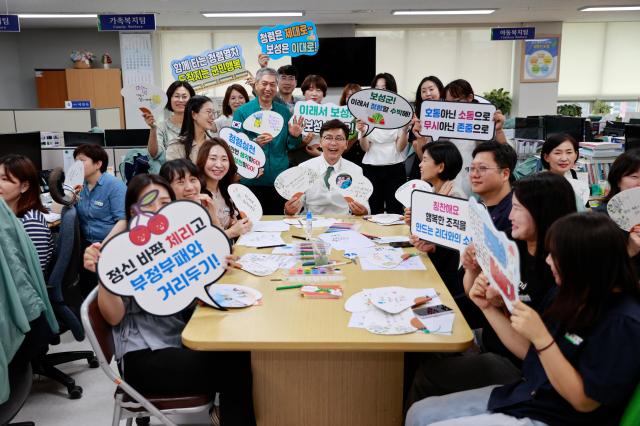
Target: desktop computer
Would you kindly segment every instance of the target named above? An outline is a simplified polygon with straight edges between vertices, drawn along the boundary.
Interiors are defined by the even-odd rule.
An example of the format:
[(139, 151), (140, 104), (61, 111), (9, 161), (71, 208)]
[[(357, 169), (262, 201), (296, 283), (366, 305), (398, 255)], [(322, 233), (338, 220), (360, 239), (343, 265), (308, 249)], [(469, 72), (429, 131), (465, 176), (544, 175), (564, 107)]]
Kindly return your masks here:
[(76, 147), (85, 144), (97, 144), (105, 147), (104, 134), (102, 133), (80, 132), (63, 132), (64, 142), (64, 147)]
[(111, 130), (105, 130), (105, 142), (107, 147), (146, 147), (148, 143), (149, 133), (149, 129), (115, 129)]
[(18, 133), (0, 134), (0, 157), (10, 154), (18, 154), (23, 155), (30, 159), (34, 164), (37, 170), (42, 170), (41, 139), (40, 132), (29, 132), (27, 133)]

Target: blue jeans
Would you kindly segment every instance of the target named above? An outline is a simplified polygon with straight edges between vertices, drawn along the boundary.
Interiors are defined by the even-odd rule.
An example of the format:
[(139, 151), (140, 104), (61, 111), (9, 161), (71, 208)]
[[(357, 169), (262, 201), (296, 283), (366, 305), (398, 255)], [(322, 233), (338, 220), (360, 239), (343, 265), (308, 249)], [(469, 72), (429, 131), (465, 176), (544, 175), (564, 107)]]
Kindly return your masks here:
[(526, 418), (519, 419), (500, 413), (492, 413), (487, 408), (491, 391), (497, 386), (494, 385), (437, 397), (426, 398), (413, 404), (409, 410), (406, 417), (405, 426), (424, 426), (428, 425), (447, 426), (461, 426), (465, 425), (484, 426), (545, 426), (542, 422)]

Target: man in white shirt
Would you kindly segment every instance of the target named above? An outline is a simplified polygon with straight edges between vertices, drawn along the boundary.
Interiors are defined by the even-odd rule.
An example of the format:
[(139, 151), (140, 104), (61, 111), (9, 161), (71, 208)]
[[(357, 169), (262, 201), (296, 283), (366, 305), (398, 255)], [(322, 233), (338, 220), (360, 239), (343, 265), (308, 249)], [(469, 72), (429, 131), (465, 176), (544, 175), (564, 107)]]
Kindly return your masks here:
[(298, 166), (314, 170), (320, 177), (302, 196), (294, 197), (285, 204), (285, 214), (294, 215), (300, 213), (302, 209), (309, 211), (316, 215), (340, 215), (351, 214), (359, 216), (368, 214), (369, 210), (368, 202), (362, 204), (352, 199), (348, 201), (335, 188), (336, 178), (343, 173), (352, 177), (362, 176), (362, 169), (354, 163), (343, 158), (342, 155), (347, 147), (347, 140), (349, 132), (347, 125), (336, 119), (325, 122), (320, 130), (320, 143), (322, 150), (322, 155), (304, 162)]

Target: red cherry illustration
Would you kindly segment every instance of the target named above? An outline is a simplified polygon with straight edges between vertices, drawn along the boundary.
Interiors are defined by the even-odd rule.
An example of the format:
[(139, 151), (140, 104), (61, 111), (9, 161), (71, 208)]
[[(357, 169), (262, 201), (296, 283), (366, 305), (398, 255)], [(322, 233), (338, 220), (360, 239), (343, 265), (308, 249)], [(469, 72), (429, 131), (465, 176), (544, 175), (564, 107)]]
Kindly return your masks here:
[(138, 225), (129, 230), (129, 235), (130, 241), (134, 244), (140, 246), (146, 244), (150, 240), (151, 236), (151, 232), (147, 226), (143, 225)]
[(156, 214), (149, 220), (147, 225), (151, 233), (156, 235), (160, 235), (167, 231), (169, 224), (168, 218), (161, 214)]

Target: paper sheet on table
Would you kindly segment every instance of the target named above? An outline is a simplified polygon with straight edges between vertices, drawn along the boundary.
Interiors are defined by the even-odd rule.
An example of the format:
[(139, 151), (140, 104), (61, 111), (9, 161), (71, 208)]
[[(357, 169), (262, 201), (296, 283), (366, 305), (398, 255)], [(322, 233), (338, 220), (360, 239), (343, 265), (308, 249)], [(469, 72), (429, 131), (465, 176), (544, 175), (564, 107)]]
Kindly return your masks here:
[[(317, 228), (328, 227), (335, 223), (337, 220), (333, 218), (313, 218), (312, 223), (312, 228)], [(294, 226), (299, 229), (303, 227), (305, 223), (305, 219), (301, 218), (300, 220), (294, 219), (284, 219), (284, 222)]]
[(428, 317), (418, 317), (419, 319), (427, 329), (430, 334), (434, 334), (451, 335), (452, 333), (453, 325), (455, 317), (455, 313), (450, 313), (448, 314), (439, 315)]
[(259, 276), (266, 276), (271, 274), (280, 269), (288, 269), (296, 265), (297, 258), (290, 256), (264, 254), (249, 253), (244, 255), (237, 261), (242, 267), (242, 269), (252, 274)]
[[(365, 311), (373, 307), (370, 300), (372, 289), (364, 289), (354, 294), (347, 299), (344, 306), (345, 310), (352, 313)], [(435, 306), (443, 303), (441, 301), (434, 288), (406, 288), (410, 298), (414, 300), (421, 297), (429, 297), (432, 299), (423, 306)]]
[(384, 213), (386, 214), (379, 214), (371, 216), (367, 219), (371, 222), (376, 223), (380, 225), (387, 225), (404, 224), (404, 218), (402, 215), (394, 214), (390, 214)]
[(284, 232), (289, 231), (289, 224), (288, 224), (281, 220), (274, 221), (258, 221), (254, 222), (251, 231), (254, 232)]
[(377, 308), (373, 308), (368, 311), (364, 321), (367, 330), (375, 334), (391, 335), (404, 334), (415, 332), (417, 329), (411, 325), (410, 321), (415, 316), (410, 308), (397, 314), (390, 314)]
[(318, 236), (322, 241), (331, 244), (332, 248), (339, 250), (350, 250), (375, 246), (374, 242), (358, 232), (352, 231), (342, 231), (344, 232), (323, 233)]
[(281, 244), (285, 244), (280, 235), (280, 232), (250, 232), (241, 236), (236, 243), (237, 245), (241, 245), (249, 247), (256, 247), (276, 245)]
[(392, 271), (415, 270), (425, 270), (427, 269), (422, 260), (420, 256), (415, 256), (403, 261), (394, 267), (386, 267), (379, 264), (374, 261), (370, 258), (366, 257), (359, 257), (358, 259), (360, 264), (363, 271), (380, 270)]
[(405, 236), (400, 235), (396, 236), (393, 236), (379, 237), (375, 240), (374, 241), (379, 244), (383, 244), (396, 243), (409, 242), (410, 240), (408, 236)]

